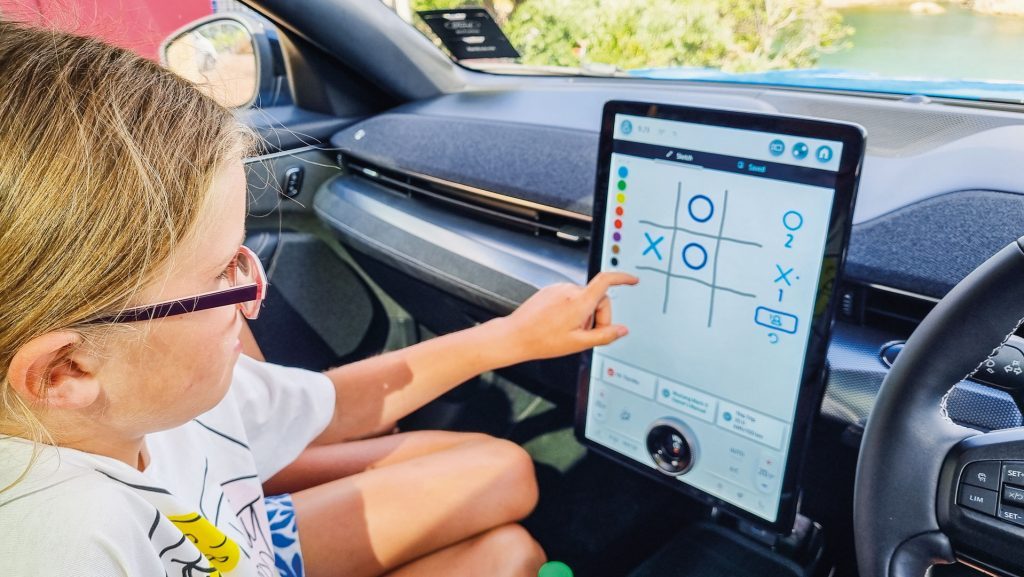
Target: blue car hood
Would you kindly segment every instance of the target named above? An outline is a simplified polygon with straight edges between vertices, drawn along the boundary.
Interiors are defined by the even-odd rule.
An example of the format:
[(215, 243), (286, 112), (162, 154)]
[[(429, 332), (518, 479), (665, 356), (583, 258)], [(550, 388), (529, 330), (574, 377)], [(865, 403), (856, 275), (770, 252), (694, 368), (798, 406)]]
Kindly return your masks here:
[(1024, 82), (976, 80), (908, 78), (893, 78), (870, 73), (827, 69), (811, 69), (742, 73), (730, 73), (707, 68), (693, 67), (631, 69), (628, 74), (645, 78), (726, 82), (854, 91), (905, 94), (922, 94), (930, 96), (977, 100), (989, 100), (1018, 103), (1024, 103)]

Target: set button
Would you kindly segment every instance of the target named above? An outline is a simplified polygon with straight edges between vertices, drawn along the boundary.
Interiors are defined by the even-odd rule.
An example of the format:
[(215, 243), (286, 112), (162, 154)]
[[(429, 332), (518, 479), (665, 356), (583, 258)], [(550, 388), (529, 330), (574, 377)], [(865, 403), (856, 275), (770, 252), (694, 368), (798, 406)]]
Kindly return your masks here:
[(1024, 462), (1020, 461), (1011, 461), (1009, 462), (1003, 462), (1002, 473), (1002, 482), (1022, 486), (1024, 486)]
[(1009, 506), (1004, 504), (999, 509), (998, 516), (1000, 519), (1019, 525), (1024, 525), (1024, 508)]

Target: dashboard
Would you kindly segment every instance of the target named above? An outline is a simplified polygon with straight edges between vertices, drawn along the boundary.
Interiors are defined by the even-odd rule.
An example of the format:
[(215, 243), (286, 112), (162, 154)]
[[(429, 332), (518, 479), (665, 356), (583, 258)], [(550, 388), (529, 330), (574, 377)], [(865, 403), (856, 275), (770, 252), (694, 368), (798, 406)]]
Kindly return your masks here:
[[(354, 249), (357, 258), (401, 304), (434, 331), (455, 330), (510, 311), (539, 287), (556, 282), (585, 283), (601, 110), (607, 100), (628, 99), (801, 115), (854, 122), (867, 128), (867, 147), (841, 294), (841, 308), (829, 352), (829, 381), (820, 411), (825, 418), (849, 427), (853, 444), (888, 368), (881, 354), (886, 345), (903, 340), (936, 300), (981, 262), (1020, 235), (1024, 214), (1024, 189), (1013, 168), (1024, 163), (1024, 114), (964, 107), (913, 98), (902, 100), (701, 85), (664, 87), (654, 83), (578, 79), (571, 83), (532, 79), (526, 86), (446, 95), (400, 107), (351, 125), (331, 139), (344, 173), (321, 188), (313, 204), (319, 217)], [(1022, 416), (1010, 390), (964, 381), (949, 396), (949, 413), (961, 422), (985, 430), (1020, 425)], [(574, 395), (577, 359), (517, 366), (515, 375), (554, 394)]]

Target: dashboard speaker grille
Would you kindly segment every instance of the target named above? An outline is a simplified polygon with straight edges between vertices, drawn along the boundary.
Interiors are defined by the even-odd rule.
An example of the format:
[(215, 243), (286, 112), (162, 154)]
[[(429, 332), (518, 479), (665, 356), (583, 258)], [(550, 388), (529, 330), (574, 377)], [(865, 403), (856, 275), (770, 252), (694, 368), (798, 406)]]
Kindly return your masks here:
[(780, 94), (764, 94), (763, 99), (778, 107), (781, 112), (800, 115), (854, 122), (865, 127), (869, 135), (867, 143), (869, 152), (876, 156), (899, 157), (912, 155), (936, 148), (943, 144), (969, 135), (1004, 126), (1024, 124), (1024, 120), (995, 112), (985, 113), (975, 110), (968, 115), (960, 112), (954, 107), (934, 104), (930, 105), (895, 101), (866, 102), (862, 97), (854, 102), (845, 102), (838, 98), (820, 99), (801, 94), (799, 98)]

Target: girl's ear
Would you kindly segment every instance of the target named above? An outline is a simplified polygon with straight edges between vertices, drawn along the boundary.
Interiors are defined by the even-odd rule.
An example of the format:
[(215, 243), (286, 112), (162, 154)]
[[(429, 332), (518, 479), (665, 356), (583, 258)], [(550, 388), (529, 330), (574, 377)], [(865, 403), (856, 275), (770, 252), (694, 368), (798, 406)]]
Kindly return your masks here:
[(29, 341), (16, 352), (8, 369), (8, 379), (15, 391), (31, 406), (42, 405), (50, 409), (77, 410), (91, 405), (100, 394), (100, 387), (95, 372), (98, 365), (95, 358), (81, 349), (83, 340), (80, 334), (69, 331), (58, 331), (44, 334)]

